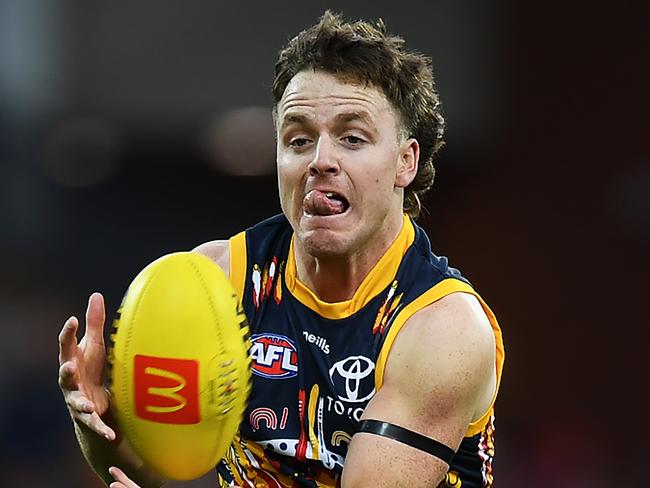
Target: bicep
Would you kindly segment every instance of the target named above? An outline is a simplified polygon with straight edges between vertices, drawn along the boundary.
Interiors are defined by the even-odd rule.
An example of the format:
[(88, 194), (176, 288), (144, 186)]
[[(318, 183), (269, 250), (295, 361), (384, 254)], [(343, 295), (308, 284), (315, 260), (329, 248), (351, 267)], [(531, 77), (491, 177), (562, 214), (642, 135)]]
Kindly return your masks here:
[[(448, 469), (448, 465), (440, 459), (428, 453), (396, 440), (371, 433), (359, 432), (354, 435), (348, 449), (343, 473), (342, 484), (343, 488), (374, 487), (436, 487)], [(385, 403), (381, 397), (382, 389), (377, 395), (375, 405), (381, 405), (381, 409), (366, 408), (363, 418), (378, 419), (416, 431), (412, 426), (418, 420), (412, 417), (406, 423), (390, 419), (400, 415), (386, 415), (383, 408), (390, 409), (392, 403)]]
[[(491, 384), (490, 380), (494, 367), (494, 344), (491, 329), (483, 321), (487, 319), (475, 314), (472, 308), (467, 306), (467, 297), (454, 297), (450, 296), (413, 316), (398, 335), (387, 361), (383, 385), (366, 407), (362, 418), (389, 422), (435, 440), (456, 451), (485, 394)], [(357, 433), (353, 438), (346, 457), (343, 481), (343, 487), (374, 486), (436, 486), (444, 477), (449, 468), (448, 464), (431, 454), (392, 439), (369, 433)]]
[[(401, 486), (408, 487), (435, 487), (444, 477), (449, 468), (445, 461), (429, 453), (402, 442), (386, 437), (370, 433), (360, 432), (353, 436), (346, 458), (343, 479), (343, 488), (368, 486), (387, 487)], [(381, 420), (406, 429), (434, 440), (454, 450), (458, 448), (469, 422), (470, 413), (468, 408), (440, 405), (441, 409), (434, 413), (420, 402), (411, 400), (387, 382), (365, 409), (362, 419)]]
[(443, 478), (448, 469), (447, 464), (422, 451), (418, 451), (396, 441), (366, 433), (359, 433), (354, 436), (349, 448), (346, 458), (342, 481), (342, 488), (376, 487), (380, 488), (387, 487), (436, 487)]

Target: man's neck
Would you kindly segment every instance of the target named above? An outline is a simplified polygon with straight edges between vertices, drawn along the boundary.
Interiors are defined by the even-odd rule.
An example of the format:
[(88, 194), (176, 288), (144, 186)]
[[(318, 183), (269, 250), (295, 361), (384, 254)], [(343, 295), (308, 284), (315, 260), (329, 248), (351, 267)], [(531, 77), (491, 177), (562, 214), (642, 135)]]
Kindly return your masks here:
[(330, 303), (345, 301), (351, 299), (365, 278), (394, 242), (399, 234), (404, 223), (401, 214), (399, 220), (395, 219), (384, 229), (376, 235), (372, 236), (362, 248), (348, 256), (316, 257), (307, 253), (298, 241), (294, 242), (294, 248), (297, 278), (305, 285), (321, 300)]

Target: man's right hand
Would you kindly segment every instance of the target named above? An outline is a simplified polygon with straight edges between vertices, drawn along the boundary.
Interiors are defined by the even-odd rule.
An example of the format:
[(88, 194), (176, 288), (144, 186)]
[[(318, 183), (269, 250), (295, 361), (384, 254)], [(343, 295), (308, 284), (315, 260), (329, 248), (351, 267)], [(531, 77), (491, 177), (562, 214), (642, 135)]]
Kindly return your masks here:
[(86, 328), (83, 338), (78, 343), (76, 333), (79, 326), (79, 320), (73, 316), (66, 321), (59, 335), (59, 385), (70, 413), (76, 423), (87, 428), (110, 441), (116, 440), (116, 432), (104, 423), (101, 417), (108, 412), (110, 405), (110, 397), (104, 386), (104, 371), (106, 360), (106, 353), (103, 333), (105, 318), (105, 309), (103, 296), (99, 293), (93, 293), (89, 299), (86, 315)]

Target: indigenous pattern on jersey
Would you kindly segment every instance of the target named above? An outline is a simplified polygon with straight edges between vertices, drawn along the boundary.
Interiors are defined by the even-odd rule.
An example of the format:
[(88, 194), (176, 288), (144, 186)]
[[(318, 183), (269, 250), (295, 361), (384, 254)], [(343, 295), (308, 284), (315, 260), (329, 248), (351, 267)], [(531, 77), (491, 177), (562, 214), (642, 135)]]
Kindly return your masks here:
[[(433, 255), (425, 232), (405, 216), (402, 230), (394, 243), (364, 280), (351, 300), (334, 303), (324, 303), (297, 279), (293, 250), (293, 232), (285, 216), (275, 216), (230, 239), (230, 276), (240, 296), (252, 333), (252, 391), (239, 433), (217, 470), (220, 486), (265, 487), (338, 487), (348, 447), (365, 407), (381, 386), (388, 353), (400, 329), (414, 313), (450, 293), (460, 291), (471, 293), (478, 298), (492, 324), (497, 344), (497, 379), (501, 376), (503, 349), (500, 331), (493, 314), (458, 271), (448, 266), (447, 259)], [(492, 406), (483, 417), (470, 425), (441, 487), (467, 488), (492, 486), (493, 410)]]

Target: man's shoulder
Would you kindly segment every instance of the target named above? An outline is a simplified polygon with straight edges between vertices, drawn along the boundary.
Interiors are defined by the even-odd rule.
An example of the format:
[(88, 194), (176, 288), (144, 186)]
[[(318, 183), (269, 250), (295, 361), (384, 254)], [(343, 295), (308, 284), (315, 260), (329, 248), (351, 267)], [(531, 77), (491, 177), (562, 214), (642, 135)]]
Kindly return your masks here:
[(230, 252), (230, 244), (229, 240), (215, 240), (203, 243), (195, 247), (192, 251), (205, 256), (209, 258), (223, 270), (229, 276)]
[(248, 243), (252, 244), (254, 248), (259, 249), (263, 247), (264, 241), (271, 241), (276, 240), (279, 234), (285, 234), (292, 231), (289, 222), (283, 214), (279, 214), (265, 219), (228, 239), (221, 239), (209, 241), (196, 246), (192, 251), (203, 255), (209, 258), (222, 268), (225, 273), (229, 275), (232, 246), (235, 246), (235, 251), (246, 252), (245, 247)]
[(451, 266), (448, 257), (433, 251), (429, 237), (424, 228), (412, 221), (415, 233), (413, 245), (410, 250), (410, 259), (418, 264), (411, 267), (425, 271), (438, 280), (449, 278), (457, 279), (465, 282), (471, 284), (467, 278), (463, 275), (459, 269)]
[[(456, 292), (445, 296), (415, 313), (407, 322), (396, 339), (386, 366), (385, 378), (386, 384), (395, 387), (412, 398), (419, 399), (423, 405), (439, 403), (447, 405), (462, 404), (470, 410), (471, 421), (484, 412), (494, 395), (495, 337), (489, 320), (477, 299), (468, 293)], [(440, 412), (443, 408), (433, 410)]]
[[(489, 320), (478, 299), (474, 295), (459, 290), (448, 294), (437, 300), (415, 313), (410, 320), (414, 325), (410, 326), (413, 330), (418, 329), (424, 336), (432, 341), (439, 341), (442, 336), (455, 343), (461, 343), (468, 342), (480, 351), (486, 347), (481, 348), (479, 342), (481, 338), (493, 340), (493, 331)], [(489, 346), (487, 350), (493, 350)]]

